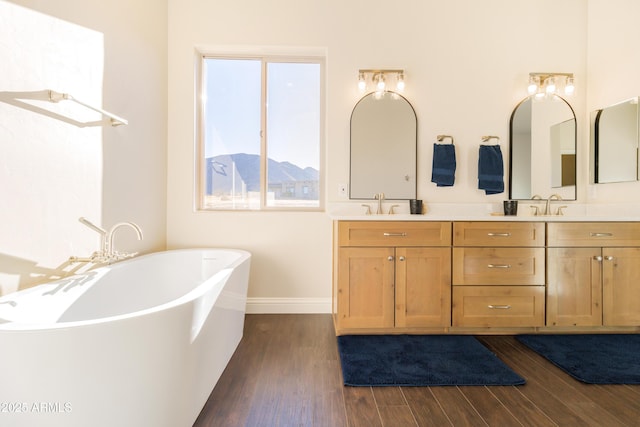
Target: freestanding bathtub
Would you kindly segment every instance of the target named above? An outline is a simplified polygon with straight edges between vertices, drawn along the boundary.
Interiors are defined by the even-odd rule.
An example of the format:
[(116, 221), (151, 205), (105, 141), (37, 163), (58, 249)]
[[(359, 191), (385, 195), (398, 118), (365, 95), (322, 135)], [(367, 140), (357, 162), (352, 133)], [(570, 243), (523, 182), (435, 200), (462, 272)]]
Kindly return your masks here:
[(184, 427), (192, 426), (242, 337), (251, 256), (248, 252), (228, 249), (184, 249), (149, 254), (4, 296), (0, 300), (0, 426), (26, 426)]

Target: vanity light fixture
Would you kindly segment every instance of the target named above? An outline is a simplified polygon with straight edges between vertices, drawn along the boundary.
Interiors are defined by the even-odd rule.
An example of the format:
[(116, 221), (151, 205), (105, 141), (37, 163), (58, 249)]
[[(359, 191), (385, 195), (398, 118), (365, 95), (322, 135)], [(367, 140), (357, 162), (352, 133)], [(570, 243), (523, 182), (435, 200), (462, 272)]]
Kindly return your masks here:
[(529, 82), (527, 90), (530, 95), (534, 95), (538, 98), (542, 98), (546, 95), (551, 95), (558, 94), (560, 88), (565, 95), (571, 95), (575, 92), (574, 79), (573, 73), (539, 73), (529, 73)]
[(365, 92), (370, 82), (376, 92), (382, 92), (386, 90), (390, 87), (394, 87), (393, 83), (395, 83), (395, 91), (402, 92), (405, 88), (405, 77), (404, 70), (400, 69), (360, 69), (358, 76), (358, 87), (361, 92)]
[(529, 78), (528, 93), (531, 95), (535, 94), (538, 90), (539, 80), (540, 79), (530, 74)]
[(366, 78), (364, 73), (360, 72), (359, 74), (358, 81), (358, 87), (361, 92), (364, 92), (366, 88)]
[(555, 77), (548, 77), (545, 82), (547, 84), (546, 85), (545, 89), (546, 93), (551, 94), (555, 93), (556, 91)]
[(385, 84), (385, 79), (383, 74), (377, 74), (379, 75), (375, 76), (376, 86), (377, 91), (384, 91), (386, 85)]
[(565, 94), (570, 95), (571, 95), (575, 92), (574, 79), (573, 77), (568, 77), (566, 81), (565, 88), (564, 87)]
[(404, 75), (403, 73), (399, 73), (397, 77), (396, 89), (400, 92), (404, 91), (405, 85), (404, 79)]

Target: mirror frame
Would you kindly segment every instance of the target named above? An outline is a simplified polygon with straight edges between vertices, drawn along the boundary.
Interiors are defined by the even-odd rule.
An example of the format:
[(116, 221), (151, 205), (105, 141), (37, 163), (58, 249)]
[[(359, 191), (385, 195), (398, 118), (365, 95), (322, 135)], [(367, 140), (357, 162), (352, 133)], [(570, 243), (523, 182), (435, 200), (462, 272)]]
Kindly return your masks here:
[[(530, 95), (519, 102), (514, 108), (511, 114), (509, 124), (509, 176), (509, 199), (514, 199), (513, 194), (513, 151), (514, 139), (513, 124), (516, 113), (519, 107), (526, 102), (530, 100), (535, 103), (535, 95)], [(552, 95), (566, 104), (574, 119), (570, 118), (566, 120), (573, 120), (573, 129), (575, 157), (574, 168), (574, 193), (572, 198), (567, 197), (562, 200), (573, 201), (577, 200), (578, 189), (577, 176), (577, 156), (578, 152), (577, 141), (577, 120), (574, 109), (568, 101), (562, 97), (556, 94)], [(534, 193), (529, 196), (529, 198), (518, 198), (518, 200), (533, 200)], [(551, 169), (549, 169), (549, 178), (551, 181)], [(549, 187), (552, 191), (553, 187), (549, 186)], [(542, 197), (548, 196), (543, 194)]]
[[(391, 91), (383, 92), (371, 92), (361, 97), (355, 105), (352, 111), (350, 121), (350, 145), (349, 200), (372, 200), (377, 193), (384, 193), (386, 200), (404, 200), (415, 199), (417, 195), (417, 115), (411, 103), (401, 94)], [(401, 125), (409, 127), (409, 132), (404, 132), (401, 138), (407, 148), (403, 150), (398, 147), (400, 143), (397, 138), (390, 138), (384, 131), (391, 126), (385, 126), (389, 120), (385, 121), (379, 120), (375, 122), (378, 127), (384, 126), (383, 131), (376, 134), (384, 136), (389, 140), (378, 139), (380, 147), (384, 147), (376, 158), (381, 157), (370, 167), (378, 171), (387, 169), (389, 160), (401, 153), (405, 153), (410, 149), (410, 155), (400, 163), (412, 170), (396, 172), (393, 176), (403, 176), (407, 183), (400, 186), (400, 194), (391, 192), (390, 187), (381, 181), (392, 181), (386, 177), (380, 178), (380, 174), (376, 175), (379, 187), (368, 193), (360, 184), (370, 180), (370, 174), (362, 173), (365, 178), (356, 179), (356, 191), (354, 191), (354, 135), (359, 136), (360, 131), (354, 128), (354, 115), (359, 119), (363, 111), (358, 114), (358, 107), (364, 105), (363, 101), (371, 100), (375, 102), (383, 101), (374, 98), (381, 95), (384, 97), (388, 96), (403, 102), (402, 108), (406, 108), (407, 115), (403, 115)], [(371, 154), (374, 150), (369, 149), (371, 141), (369, 139), (366, 144), (361, 146), (366, 148), (367, 153)], [(387, 114), (380, 117), (388, 118)], [(362, 126), (358, 129), (367, 129)], [(399, 128), (399, 124), (394, 127)]]
[[(639, 154), (640, 148), (640, 97), (636, 96), (591, 112), (590, 145), (590, 184), (602, 184), (626, 182), (634, 182), (640, 180), (640, 158)], [(601, 123), (602, 114), (606, 111), (610, 111), (630, 104), (635, 105), (635, 122), (632, 127), (635, 131), (635, 153), (633, 157), (635, 164), (634, 178), (607, 179), (601, 180), (601, 165), (602, 161), (600, 153), (603, 143), (601, 133)]]

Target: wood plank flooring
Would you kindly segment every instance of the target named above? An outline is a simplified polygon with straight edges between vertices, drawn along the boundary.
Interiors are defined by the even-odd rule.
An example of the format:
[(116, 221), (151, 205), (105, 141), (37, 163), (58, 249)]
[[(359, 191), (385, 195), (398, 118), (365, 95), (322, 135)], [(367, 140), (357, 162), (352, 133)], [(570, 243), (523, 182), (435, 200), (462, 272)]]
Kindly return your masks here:
[(258, 427), (313, 426), (339, 427), (344, 426), (536, 426), (640, 426), (640, 386), (616, 385), (587, 385), (575, 380), (509, 336), (484, 336), (479, 339), (528, 382), (524, 386), (416, 387), (345, 387), (342, 383), (340, 364), (331, 316), (323, 314), (286, 315), (247, 315), (243, 339), (193, 427), (246, 426)]

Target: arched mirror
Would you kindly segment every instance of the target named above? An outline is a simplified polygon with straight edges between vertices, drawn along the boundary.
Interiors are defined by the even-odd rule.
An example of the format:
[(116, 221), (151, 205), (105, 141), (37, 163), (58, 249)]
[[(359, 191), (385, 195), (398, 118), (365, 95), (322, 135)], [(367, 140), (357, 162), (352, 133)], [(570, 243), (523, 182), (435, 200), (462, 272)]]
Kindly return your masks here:
[(594, 114), (592, 133), (592, 162), (591, 166), (593, 183), (607, 183), (637, 181), (638, 175), (639, 126), (640, 119), (638, 105), (638, 96), (625, 101), (597, 110)]
[(555, 94), (537, 99), (534, 95), (525, 99), (517, 105), (511, 116), (510, 127), (509, 198), (514, 199), (531, 199), (535, 194), (545, 198), (553, 194), (558, 194), (565, 200), (576, 200), (576, 120), (574, 111), (567, 101)]
[(350, 199), (373, 199), (375, 194), (384, 193), (386, 199), (411, 199), (416, 198), (417, 121), (414, 109), (404, 97), (394, 92), (371, 93), (360, 99), (353, 110), (351, 118), (350, 187)]

